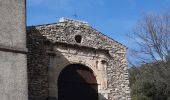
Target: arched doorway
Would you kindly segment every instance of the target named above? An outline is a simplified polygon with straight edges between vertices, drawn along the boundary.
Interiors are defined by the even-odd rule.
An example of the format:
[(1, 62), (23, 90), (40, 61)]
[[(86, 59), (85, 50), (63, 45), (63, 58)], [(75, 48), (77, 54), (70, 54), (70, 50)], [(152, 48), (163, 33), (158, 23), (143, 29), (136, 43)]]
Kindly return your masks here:
[(64, 68), (60, 74), (58, 81), (58, 99), (61, 100), (98, 100), (98, 93), (97, 82), (92, 70), (85, 66), (80, 64), (71, 64)]

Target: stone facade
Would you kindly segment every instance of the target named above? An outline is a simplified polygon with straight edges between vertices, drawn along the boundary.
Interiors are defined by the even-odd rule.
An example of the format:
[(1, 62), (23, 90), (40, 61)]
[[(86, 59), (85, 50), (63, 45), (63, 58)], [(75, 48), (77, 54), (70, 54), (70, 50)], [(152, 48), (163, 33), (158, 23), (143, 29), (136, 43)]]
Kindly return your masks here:
[(36, 26), (27, 27), (27, 32), (28, 62), (28, 72), (29, 94), (29, 100), (45, 100), (50, 97), (54, 98), (58, 98), (57, 80), (61, 71), (68, 65), (73, 64), (81, 64), (87, 66), (92, 69), (95, 75), (97, 80), (98, 88), (99, 100), (130, 100), (130, 91), (129, 86), (127, 65), (126, 58), (126, 47), (118, 42), (110, 38), (94, 29), (85, 22), (69, 19), (61, 18), (59, 22), (60, 23), (56, 23)]
[(98, 96), (99, 100), (130, 100), (130, 90), (128, 86), (129, 82), (128, 79), (128, 75), (126, 57), (126, 47), (118, 42), (99, 32), (90, 26), (85, 22), (69, 19), (61, 18), (59, 22), (57, 23), (35, 26), (27, 27), (27, 31), (25, 26), (25, 0), (0, 0), (0, 64), (0, 94), (1, 100), (54, 100), (58, 99), (58, 78), (62, 70), (67, 66), (71, 64), (80, 64), (89, 67), (93, 72), (96, 77), (98, 89)]
[(27, 62), (26, 51), (27, 53), (26, 44), (26, 34), (25, 15), (25, 0), (0, 0), (0, 100), (28, 100), (27, 83)]

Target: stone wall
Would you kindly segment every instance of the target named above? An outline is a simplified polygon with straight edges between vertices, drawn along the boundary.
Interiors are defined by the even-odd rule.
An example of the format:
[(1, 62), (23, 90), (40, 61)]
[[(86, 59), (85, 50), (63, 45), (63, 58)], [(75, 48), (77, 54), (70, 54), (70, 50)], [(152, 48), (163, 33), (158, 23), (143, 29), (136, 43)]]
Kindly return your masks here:
[[(64, 55), (60, 50), (54, 49), (56, 48), (60, 49), (59, 47), (64, 44), (67, 48), (64, 49), (69, 49), (69, 46), (78, 47), (76, 50), (80, 52), (82, 52), (83, 50), (80, 51), (79, 48), (85, 48), (89, 48), (88, 51), (94, 50), (99, 51), (97, 50), (102, 50), (106, 51), (104, 55), (110, 55), (110, 57), (105, 57), (108, 59), (107, 62), (106, 75), (107, 73), (107, 84), (108, 96), (108, 100), (129, 100), (130, 98), (130, 90), (128, 84), (129, 84), (126, 57), (126, 50), (127, 48), (123, 45), (114, 40), (99, 32), (91, 27), (85, 22), (78, 21), (69, 19), (61, 19), (59, 23), (49, 24), (36, 26), (28, 27), (28, 32), (31, 37), (33, 33), (35, 36), (43, 37), (40, 39), (47, 42), (43, 43), (45, 42), (39, 42), (41, 43), (39, 44), (44, 43), (45, 50), (44, 52), (52, 51), (55, 56), (56, 54), (56, 60), (59, 54), (60, 55)], [(72, 55), (68, 53), (63, 57), (70, 63), (69, 58), (65, 57), (69, 55), (74, 58), (78, 57), (78, 52), (76, 55)], [(40, 43), (33, 40), (37, 38), (33, 36), (31, 38), (34, 43), (30, 43), (33, 44), (38, 44)], [(36, 66), (29, 66), (40, 70), (40, 68)], [(35, 55), (43, 55), (43, 53), (35, 53)], [(77, 42), (76, 36), (80, 36)], [(77, 64), (79, 62), (78, 58), (77, 60)], [(56, 53), (60, 51), (60, 54)], [(96, 59), (100, 61), (102, 60), (100, 59)], [(90, 62), (88, 63), (84, 63), (86, 64), (90, 64)], [(49, 66), (47, 64), (45, 67)], [(39, 48), (43, 48), (41, 47), (36, 47)], [(63, 61), (60, 58), (61, 62)], [(47, 57), (45, 58), (49, 58), (51, 57)], [(96, 56), (95, 54), (94, 57)], [(57, 64), (60, 62), (56, 63)], [(91, 65), (94, 66), (96, 65)]]
[[(31, 34), (28, 32), (27, 33), (27, 44), (28, 50), (27, 57), (28, 57), (27, 61), (28, 71), (28, 90), (29, 100), (47, 100), (48, 96), (48, 63), (48, 54), (46, 50), (46, 46), (44, 38), (41, 35)], [(36, 31), (32, 31), (33, 33)]]

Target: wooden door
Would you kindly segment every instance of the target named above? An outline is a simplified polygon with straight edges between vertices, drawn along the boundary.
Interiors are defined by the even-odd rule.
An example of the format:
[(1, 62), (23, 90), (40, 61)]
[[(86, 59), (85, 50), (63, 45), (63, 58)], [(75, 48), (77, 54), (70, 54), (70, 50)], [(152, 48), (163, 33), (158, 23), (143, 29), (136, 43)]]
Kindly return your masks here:
[(61, 73), (58, 80), (58, 99), (61, 100), (98, 100), (98, 93), (97, 82), (95, 77), (93, 73), (88, 67), (78, 64), (73, 64), (68, 66), (61, 72)]

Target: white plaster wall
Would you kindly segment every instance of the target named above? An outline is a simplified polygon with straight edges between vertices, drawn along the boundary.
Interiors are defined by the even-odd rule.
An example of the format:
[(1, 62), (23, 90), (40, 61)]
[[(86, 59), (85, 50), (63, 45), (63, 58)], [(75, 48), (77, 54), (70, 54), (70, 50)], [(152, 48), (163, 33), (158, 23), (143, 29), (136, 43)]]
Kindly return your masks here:
[(4, 52), (0, 51), (0, 100), (28, 100), (28, 93), (27, 88), (28, 90), (27, 81), (27, 66), (26, 55), (24, 54), (12, 53), (8, 52)]
[(25, 26), (26, 28), (25, 19), (25, 0), (0, 0), (0, 46), (5, 46), (15, 48), (25, 49), (26, 43), (26, 31)]

